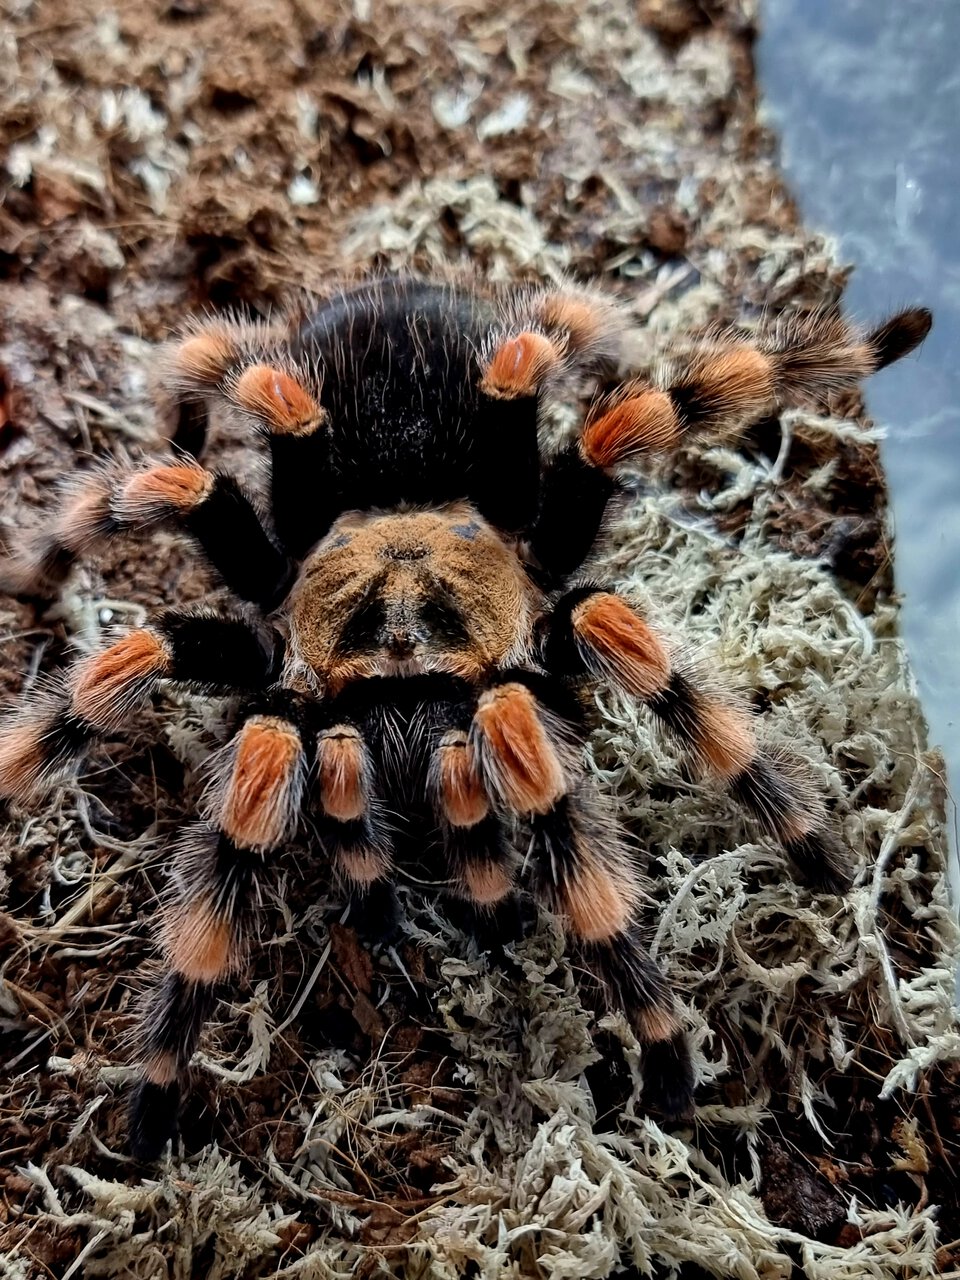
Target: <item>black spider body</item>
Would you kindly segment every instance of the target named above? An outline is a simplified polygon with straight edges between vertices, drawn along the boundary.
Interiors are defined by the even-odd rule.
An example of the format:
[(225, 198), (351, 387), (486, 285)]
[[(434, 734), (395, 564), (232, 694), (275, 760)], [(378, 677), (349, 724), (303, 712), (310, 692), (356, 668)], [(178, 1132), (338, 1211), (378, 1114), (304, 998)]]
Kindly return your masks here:
[(600, 679), (643, 701), (700, 765), (727, 785), (814, 886), (838, 893), (849, 883), (848, 861), (824, 804), (797, 762), (761, 747), (747, 712), (704, 686), (667, 648), (650, 622), (609, 587), (577, 577), (598, 538), (620, 468), (697, 430), (728, 433), (788, 402), (841, 390), (915, 346), (929, 327), (928, 313), (910, 310), (865, 336), (853, 333), (834, 313), (788, 324), (749, 341), (740, 333), (720, 334), (669, 363), (654, 380), (632, 379), (591, 405), (575, 438), (553, 450), (539, 441), (544, 409), (572, 380), (616, 372), (624, 314), (592, 290), (508, 289), (401, 278), (344, 289), (283, 330), (212, 320), (190, 331), (166, 356), (165, 376), (194, 438), (210, 401), (225, 401), (267, 436), (270, 459), (269, 519), (265, 522), (237, 481), (183, 456), (94, 470), (68, 487), (60, 509), (27, 548), (7, 561), (5, 577), (21, 592), (52, 594), (75, 559), (109, 540), (167, 520), (192, 538), (214, 572), (249, 608), (234, 614), (171, 610), (66, 673), (57, 688), (10, 715), (0, 734), (0, 793), (22, 801), (73, 770), (95, 739), (116, 729), (162, 680), (245, 696), (237, 732), (217, 755), (201, 818), (178, 843), (161, 941), (168, 971), (153, 993), (143, 1023), (144, 1075), (131, 1104), (131, 1141), (140, 1155), (155, 1156), (175, 1129), (180, 1086), (218, 989), (242, 963), (260, 880), (271, 873), (272, 855), (298, 834), (370, 917), (392, 924), (394, 875), (406, 864), (481, 916), (492, 916), (524, 891), (556, 913), (607, 1003), (625, 1011), (644, 1047), (648, 1104), (673, 1115), (689, 1108), (693, 1083), (684, 1036), (671, 993), (642, 945), (640, 871), (612, 813), (584, 774), (584, 694)]

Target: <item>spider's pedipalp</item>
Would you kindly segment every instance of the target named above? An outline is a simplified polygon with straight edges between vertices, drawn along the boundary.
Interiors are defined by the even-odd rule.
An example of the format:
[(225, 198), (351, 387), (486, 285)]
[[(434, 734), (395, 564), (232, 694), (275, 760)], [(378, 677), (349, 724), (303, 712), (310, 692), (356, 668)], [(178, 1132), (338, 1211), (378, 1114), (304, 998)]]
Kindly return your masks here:
[(466, 732), (462, 730), (449, 730), (444, 736), (434, 755), (431, 765), (430, 785), (442, 818), (452, 827), (469, 828), (483, 821), (490, 811), (490, 804), (483, 786), (480, 770)]
[(315, 822), (317, 834), (324, 851), (340, 877), (349, 885), (365, 889), (389, 875), (392, 865), (392, 844), (389, 828), (383, 816), (373, 805), (364, 816), (355, 820), (340, 821), (326, 815), (318, 816)]
[(497, 815), (490, 814), (479, 822), (467, 827), (447, 824), (442, 828), (443, 854), (449, 876), (453, 882), (456, 892), (482, 910), (489, 910), (505, 900), (514, 891), (519, 862), (507, 838), (503, 822)]
[(325, 851), (341, 878), (352, 887), (365, 890), (388, 875), (392, 865), (392, 846), (390, 832), (375, 795), (375, 777), (370, 752), (359, 729), (351, 723), (338, 723), (319, 733), (316, 748), (316, 783), (320, 810), (315, 817), (316, 830)]
[(358, 730), (349, 724), (335, 726), (322, 732), (317, 741), (317, 781), (321, 806), (328, 816), (340, 822), (350, 822), (363, 818), (369, 808), (371, 772), (369, 754)]
[(517, 860), (508, 840), (502, 819), (492, 812), (474, 750), (466, 730), (450, 729), (444, 733), (434, 752), (428, 775), (428, 783), (441, 831), (444, 859), (457, 891), (479, 909), (488, 911), (506, 898), (515, 888)]

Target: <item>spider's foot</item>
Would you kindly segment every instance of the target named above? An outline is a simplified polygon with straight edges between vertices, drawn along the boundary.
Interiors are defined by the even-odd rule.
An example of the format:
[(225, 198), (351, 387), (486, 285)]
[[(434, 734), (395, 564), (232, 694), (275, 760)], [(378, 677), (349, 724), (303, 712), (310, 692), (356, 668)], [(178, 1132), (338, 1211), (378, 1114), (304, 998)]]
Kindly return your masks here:
[(489, 953), (498, 963), (502, 961), (504, 948), (522, 940), (535, 920), (529, 904), (525, 904), (519, 893), (512, 892), (491, 907), (483, 907), (459, 897), (450, 897), (444, 912), (450, 921), (475, 943), (479, 951)]
[(801, 881), (816, 891), (842, 896), (852, 887), (854, 874), (846, 848), (838, 836), (828, 828), (820, 828), (794, 840), (785, 842), (785, 849)]
[(670, 1121), (690, 1120), (693, 1112), (694, 1090), (695, 1082), (687, 1039), (683, 1032), (677, 1032), (670, 1038), (652, 1042), (644, 1046), (642, 1064), (644, 1078), (643, 1101), (646, 1108)]
[(391, 945), (400, 937), (404, 913), (395, 887), (391, 880), (382, 878), (373, 881), (363, 889), (357, 888), (350, 895), (349, 923), (353, 925), (360, 939), (368, 945)]
[(158, 1160), (167, 1144), (176, 1137), (180, 1102), (180, 1085), (175, 1081), (160, 1085), (144, 1079), (133, 1088), (128, 1105), (128, 1139), (131, 1152), (139, 1160), (145, 1163), (152, 1163)]

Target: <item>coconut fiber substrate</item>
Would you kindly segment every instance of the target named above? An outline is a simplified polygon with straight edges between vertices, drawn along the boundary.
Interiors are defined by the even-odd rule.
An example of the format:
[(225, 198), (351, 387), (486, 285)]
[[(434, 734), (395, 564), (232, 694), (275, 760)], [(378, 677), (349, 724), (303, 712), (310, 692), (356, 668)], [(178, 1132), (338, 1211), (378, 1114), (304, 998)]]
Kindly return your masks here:
[[(492, 960), (420, 884), (401, 885), (408, 920), (394, 948), (365, 950), (310, 848), (292, 846), (278, 863), (260, 944), (202, 1040), (179, 1146), (161, 1166), (141, 1168), (126, 1154), (124, 1104), (137, 1002), (155, 955), (152, 936), (169, 843), (198, 798), (203, 760), (222, 736), (229, 706), (169, 691), (95, 754), (79, 781), (4, 817), (0, 1005), (0, 1276), (177, 1278), (537, 1277), (911, 1278), (960, 1274), (958, 1030), (952, 1005), (958, 943), (945, 888), (944, 781), (940, 757), (929, 748), (899, 633), (875, 430), (856, 395), (820, 414), (790, 410), (731, 444), (693, 444), (637, 478), (598, 567), (754, 701), (769, 741), (792, 744), (816, 771), (859, 867), (855, 888), (841, 900), (794, 884), (782, 858), (719, 787), (695, 780), (643, 711), (601, 691), (590, 764), (649, 858), (652, 944), (681, 1002), (700, 1080), (694, 1121), (663, 1128), (639, 1107), (642, 1055), (622, 1017), (596, 1018), (548, 917)], [(150, 393), (158, 342), (189, 314), (228, 307), (259, 316), (341, 271), (471, 264), (499, 279), (601, 281), (633, 311), (632, 368), (647, 368), (677, 332), (838, 300), (846, 273), (823, 238), (803, 228), (775, 167), (776, 141), (759, 125), (752, 55), (756, 0), (457, 0), (448, 4), (247, 0), (7, 0), (0, 58), (0, 516), (8, 543), (38, 519), (58, 479), (106, 456), (125, 459), (164, 449), (171, 424)], [(218, 598), (184, 542), (160, 532), (75, 571), (54, 608), (0, 599), (4, 689), (8, 700), (162, 605)], [(213, 462), (249, 472), (254, 445), (214, 423)]]

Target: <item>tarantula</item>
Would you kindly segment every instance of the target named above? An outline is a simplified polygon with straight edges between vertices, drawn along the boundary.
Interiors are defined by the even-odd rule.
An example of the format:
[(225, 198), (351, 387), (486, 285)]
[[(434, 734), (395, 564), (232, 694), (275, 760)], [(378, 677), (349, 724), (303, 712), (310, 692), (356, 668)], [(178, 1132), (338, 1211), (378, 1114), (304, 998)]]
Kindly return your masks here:
[(822, 400), (914, 349), (931, 326), (929, 312), (909, 309), (864, 335), (853, 332), (835, 312), (781, 324), (750, 339), (738, 331), (714, 334), (648, 380), (630, 380), (593, 400), (573, 441), (551, 450), (537, 440), (545, 407), (565, 382), (612, 373), (626, 322), (620, 307), (590, 289), (513, 289), (390, 278), (345, 289), (276, 330), (217, 318), (194, 325), (166, 354), (164, 383), (195, 427), (212, 401), (225, 400), (264, 433), (269, 451), (270, 509), (267, 521), (234, 479), (184, 454), (131, 467), (103, 466), (72, 482), (44, 532), (8, 559), (4, 576), (21, 593), (54, 592), (73, 562), (117, 536), (169, 522), (186, 533), (246, 611), (169, 610), (72, 669), (8, 718), (0, 734), (0, 794), (23, 801), (72, 772), (95, 739), (120, 727), (163, 681), (245, 697), (236, 734), (217, 754), (200, 821), (179, 841), (161, 935), (166, 968), (143, 1017), (143, 1074), (131, 1097), (130, 1136), (135, 1152), (153, 1159), (176, 1130), (182, 1081), (219, 987), (240, 965), (261, 878), (301, 826), (368, 915), (389, 912), (393, 870), (415, 858), (481, 912), (508, 901), (522, 882), (558, 916), (609, 1005), (624, 1010), (644, 1048), (646, 1104), (674, 1117), (690, 1107), (693, 1081), (685, 1038), (666, 981), (644, 948), (639, 912), (642, 880), (628, 846), (585, 774), (586, 691), (601, 680), (642, 701), (702, 767), (721, 779), (784, 850), (801, 876), (817, 889), (840, 893), (850, 882), (849, 861), (822, 799), (795, 760), (759, 746), (750, 714), (703, 684), (636, 609), (607, 585), (576, 576), (598, 540), (623, 465), (680, 443), (689, 432), (732, 432), (796, 400)]

